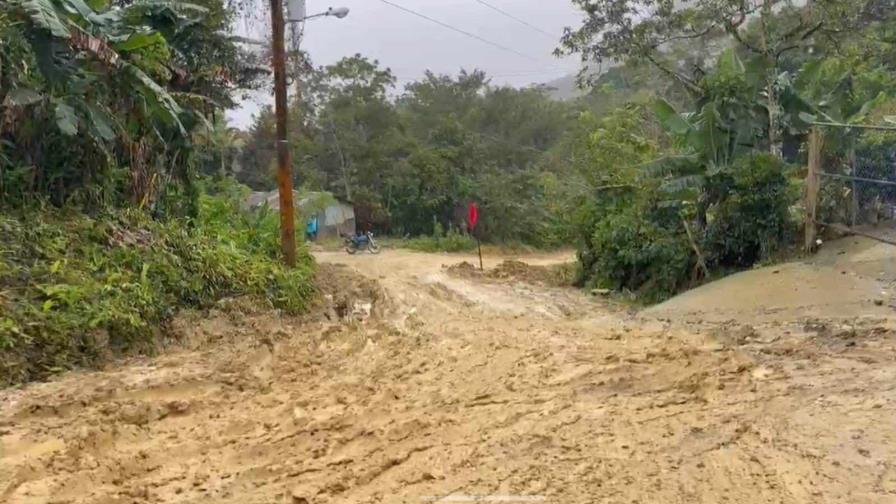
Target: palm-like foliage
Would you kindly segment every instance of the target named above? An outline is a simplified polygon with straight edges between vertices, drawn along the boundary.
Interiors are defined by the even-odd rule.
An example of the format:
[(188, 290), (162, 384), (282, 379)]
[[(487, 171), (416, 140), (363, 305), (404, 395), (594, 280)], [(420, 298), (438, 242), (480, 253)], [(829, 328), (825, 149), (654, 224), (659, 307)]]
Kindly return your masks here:
[[(701, 197), (706, 198), (706, 180), (727, 169), (738, 158), (759, 150), (767, 150), (769, 143), (769, 113), (764, 76), (768, 73), (762, 58), (754, 57), (745, 64), (732, 49), (721, 55), (714, 70), (701, 81), (702, 96), (697, 100), (695, 112), (681, 113), (663, 99), (656, 99), (652, 105), (657, 118), (672, 140), (680, 155), (667, 156), (644, 165), (644, 176), (663, 179), (662, 188), (673, 199), (693, 200)], [(784, 71), (775, 78), (779, 121), (787, 133), (795, 135), (805, 131), (807, 124), (805, 120), (806, 114), (816, 109), (797, 93), (788, 74)]]
[(238, 129), (228, 126), (223, 114), (218, 114), (216, 120), (199, 129), (193, 136), (194, 144), (210, 158), (216, 158), (213, 167), (208, 162), (206, 172), (213, 170), (221, 177), (228, 176), (227, 165), (228, 161), (232, 161), (244, 143)]
[[(13, 43), (0, 46), (0, 97), (5, 119), (0, 126), (0, 135), (16, 147), (3, 171), (23, 173), (21, 179), (27, 182), (21, 191), (50, 193), (58, 202), (70, 198), (78, 188), (104, 192), (100, 186), (119, 185), (115, 167), (128, 167), (128, 190), (133, 202), (147, 205), (171, 177), (185, 176), (191, 140), (188, 132), (204, 120), (201, 113), (215, 107), (205, 96), (180, 91), (176, 84), (187, 76), (172, 63), (175, 51), (170, 41), (194, 31), (207, 10), (193, 4), (169, 1), (140, 0), (113, 7), (103, 0), (12, 0), (0, 4), (0, 37)], [(115, 197), (116, 188), (101, 198)]]
[[(21, 30), (37, 63), (40, 75), (20, 75), (15, 90), (27, 90), (31, 104), (48, 99), (56, 110), (57, 124), (63, 133), (74, 134), (83, 129), (98, 139), (109, 140), (113, 126), (109, 120), (110, 104), (97, 100), (97, 93), (88, 93), (93, 86), (102, 85), (133, 92), (144, 102), (143, 111), (148, 117), (181, 127), (180, 120), (181, 108), (162, 86), (143, 70), (155, 68), (168, 52), (167, 40), (147, 25), (135, 23), (140, 13), (159, 3), (139, 3), (125, 9), (110, 10), (100, 14), (82, 0), (13, 0), (3, 7), (11, 21), (24, 23)], [(42, 90), (27, 88), (28, 84), (37, 84)], [(98, 7), (103, 2), (93, 2)]]

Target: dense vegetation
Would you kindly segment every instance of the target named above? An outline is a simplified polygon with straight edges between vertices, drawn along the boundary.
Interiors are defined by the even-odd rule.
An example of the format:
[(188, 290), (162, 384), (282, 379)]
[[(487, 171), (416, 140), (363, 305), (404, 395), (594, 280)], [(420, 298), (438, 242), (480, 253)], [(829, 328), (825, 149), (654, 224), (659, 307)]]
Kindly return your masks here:
[(256, 85), (264, 72), (226, 33), (234, 16), (221, 0), (198, 0), (192, 3), (137, 0), (14, 0), (0, 3), (0, 243), (0, 385), (38, 378), (72, 366), (96, 364), (119, 352), (152, 352), (171, 316), (180, 308), (207, 308), (223, 297), (245, 296), (292, 313), (302, 311), (312, 295), (312, 260), (304, 251), (298, 268), (286, 270), (277, 259), (277, 220), (267, 213), (245, 214), (240, 210), (246, 192), (227, 183), (212, 186), (202, 181), (202, 173), (221, 173), (227, 129), (221, 122), (222, 110), (233, 106), (235, 91)]
[[(422, 250), (469, 250), (474, 245), (465, 224), (465, 205), (476, 201), (482, 212), (477, 236), (487, 241), (544, 247), (577, 246), (581, 285), (629, 291), (656, 301), (720, 274), (766, 261), (787, 252), (799, 230), (807, 132), (814, 123), (885, 123), (896, 114), (896, 39), (892, 0), (699, 0), (683, 4), (661, 0), (572, 0), (584, 12), (584, 23), (564, 36), (557, 51), (580, 55), (603, 72), (581, 75), (587, 93), (576, 101), (556, 101), (544, 87), (512, 88), (494, 85), (477, 69), (452, 76), (430, 74), (399, 89), (392, 71), (358, 54), (325, 67), (312, 67), (309, 55), (291, 54), (295, 91), (289, 113), (297, 188), (333, 195), (354, 204), (361, 227), (406, 238), (405, 245)], [(276, 264), (276, 220), (266, 213), (246, 214), (241, 208), (247, 189), (233, 185), (231, 177), (256, 190), (273, 190), (274, 123), (272, 110), (263, 109), (247, 133), (228, 128), (222, 112), (237, 103), (236, 92), (258, 86), (268, 72), (227, 33), (243, 1), (69, 0), (12, 0), (0, 3), (0, 323), (0, 379), (9, 382), (38, 377), (72, 365), (96, 362), (106, 350), (150, 350), (159, 330), (179, 307), (205, 307), (226, 296), (245, 295), (295, 313), (303, 308), (311, 293), (311, 258), (305, 252), (299, 268), (287, 271)], [(892, 179), (894, 133), (834, 127), (826, 133), (825, 165)], [(891, 188), (862, 190), (836, 181), (825, 185), (820, 212), (823, 219), (857, 222), (860, 208), (893, 202)]]
[[(591, 146), (597, 159), (615, 159), (613, 167), (592, 162), (605, 188), (587, 195), (578, 207), (591, 209), (578, 224), (584, 281), (608, 287), (630, 289), (651, 298), (668, 296), (706, 276), (764, 261), (792, 242), (802, 211), (800, 198), (807, 132), (814, 121), (849, 124), (871, 121), (893, 107), (894, 62), (891, 2), (870, 0), (795, 2), (777, 0), (716, 2), (698, 1), (679, 8), (672, 3), (649, 0), (612, 0), (604, 2), (578, 2), (588, 14), (584, 25), (563, 38), (564, 49), (598, 61), (621, 61), (620, 74), (643, 75), (645, 65), (672, 85), (657, 89), (646, 102), (651, 113), (632, 118), (618, 112), (609, 115)], [(844, 158), (850, 150), (862, 153), (871, 136), (855, 129), (837, 128), (827, 132), (830, 156)], [(631, 16), (650, 12), (633, 30)], [(892, 158), (893, 138), (885, 149)], [(650, 87), (650, 80), (635, 80)], [(592, 190), (602, 187), (591, 181)]]
[[(551, 100), (542, 89), (492, 88), (485, 74), (477, 70), (454, 77), (431, 75), (407, 86), (405, 94), (395, 95), (396, 80), (390, 71), (359, 55), (330, 66), (311, 70), (305, 78), (301, 111), (292, 111), (295, 135), (293, 158), (298, 160), (297, 185), (310, 190), (326, 190), (354, 204), (363, 226), (401, 236), (433, 233), (433, 219), (446, 231), (462, 226), (466, 202), (482, 201), (482, 234), (496, 241), (524, 241), (536, 244), (549, 244), (548, 216), (545, 210), (545, 175), (551, 171), (545, 153), (558, 144), (569, 125), (575, 121), (574, 110), (566, 104)], [(256, 189), (272, 189), (274, 124), (271, 108), (263, 110), (250, 130), (236, 178)]]
[[(494, 242), (522, 242), (538, 246), (579, 246), (582, 284), (634, 291), (647, 299), (660, 299), (720, 273), (750, 266), (788, 251), (801, 222), (800, 199), (807, 133), (815, 120), (852, 124), (881, 119), (893, 107), (894, 61), (891, 1), (867, 0), (796, 2), (784, 0), (691, 2), (686, 5), (654, 0), (575, 1), (587, 16), (582, 26), (566, 34), (558, 51), (582, 55), (585, 62), (610, 64), (606, 72), (581, 76), (590, 91), (582, 99), (560, 103), (538, 86), (520, 89), (493, 86), (481, 71), (463, 72), (456, 76), (430, 75), (399, 90), (391, 71), (360, 55), (305, 73), (301, 103), (293, 103), (294, 158), (301, 161), (296, 183), (309, 189), (330, 191), (357, 206), (361, 225), (397, 235), (436, 235), (410, 241), (412, 246), (422, 249), (465, 249), (463, 207), (473, 200), (482, 208), (481, 237)], [(272, 111), (264, 110), (257, 119), (246, 140), (237, 177), (257, 189), (271, 189)], [(835, 162), (853, 154), (863, 156), (871, 136), (842, 128), (830, 132), (829, 153)], [(893, 149), (878, 138), (874, 155), (883, 160)], [(828, 185), (833, 197), (848, 198), (847, 186)], [(830, 202), (830, 212), (843, 206)]]
[(166, 324), (177, 308), (210, 308), (220, 299), (243, 295), (287, 313), (301, 313), (313, 294), (311, 260), (303, 248), (299, 268), (287, 269), (276, 260), (279, 250), (276, 216), (269, 213), (246, 216), (237, 208), (245, 194), (238, 198), (202, 197), (198, 219), (190, 227), (182, 219), (152, 220), (143, 212), (125, 210), (89, 216), (71, 208), (29, 208), (6, 212), (0, 218), (0, 307), (0, 384), (39, 378), (74, 365), (92, 365), (120, 352), (151, 352), (165, 335)]

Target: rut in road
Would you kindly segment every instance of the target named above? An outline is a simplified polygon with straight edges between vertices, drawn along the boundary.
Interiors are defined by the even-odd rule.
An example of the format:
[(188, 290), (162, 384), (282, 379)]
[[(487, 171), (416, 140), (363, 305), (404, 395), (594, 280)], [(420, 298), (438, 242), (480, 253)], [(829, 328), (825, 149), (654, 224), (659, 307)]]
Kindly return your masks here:
[[(53, 382), (1, 391), (0, 501), (22, 503), (214, 502), (237, 503), (313, 503), (420, 502), (429, 496), (530, 496), (557, 503), (896, 502), (893, 332), (889, 321), (741, 326), (685, 324), (643, 317), (570, 289), (541, 287), (514, 281), (490, 282), (450, 277), (442, 267), (460, 258), (388, 250), (378, 257), (320, 253), (323, 262), (345, 262), (382, 285), (382, 296), (343, 302), (340, 322), (282, 320), (263, 313), (239, 319), (225, 313), (181, 322), (192, 347), (100, 372), (70, 373)], [(541, 265), (563, 259), (558, 256), (526, 258)]]

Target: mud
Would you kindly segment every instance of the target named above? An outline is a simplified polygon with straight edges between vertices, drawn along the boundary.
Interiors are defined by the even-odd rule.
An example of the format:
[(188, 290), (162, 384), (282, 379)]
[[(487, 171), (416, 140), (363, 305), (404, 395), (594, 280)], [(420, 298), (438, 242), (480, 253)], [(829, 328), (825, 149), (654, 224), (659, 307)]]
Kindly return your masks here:
[[(53, 382), (0, 391), (0, 501), (18, 503), (325, 503), (424, 502), (442, 496), (569, 503), (739, 503), (896, 502), (896, 410), (895, 324), (890, 318), (761, 320), (717, 322), (677, 320), (631, 313), (572, 290), (537, 286), (524, 282), (483, 282), (447, 275), (441, 265), (471, 259), (386, 250), (381, 256), (350, 257), (337, 253), (319, 253), (323, 263), (346, 263), (330, 276), (346, 273), (338, 291), (365, 284), (350, 278), (357, 269), (373, 283), (321, 306), (372, 306), (348, 317), (289, 320), (262, 313), (241, 318), (221, 312), (180, 322), (197, 344), (98, 372), (70, 373)], [(536, 256), (525, 262), (544, 265), (566, 261), (560, 256)], [(486, 257), (492, 269), (506, 258)]]
[(389, 306), (386, 293), (377, 281), (362, 275), (345, 265), (335, 264), (320, 264), (315, 274), (315, 283), (319, 292), (315, 303), (310, 310), (310, 318), (319, 318), (322, 314), (329, 321), (345, 321), (349, 322), (366, 318), (373, 316), (379, 318), (383, 317), (388, 312)]
[(677, 319), (725, 321), (735, 319), (746, 322), (783, 321), (810, 318), (844, 319), (868, 317), (891, 317), (896, 315), (896, 303), (892, 300), (896, 289), (896, 262), (893, 258), (894, 247), (865, 238), (846, 238), (841, 241), (825, 244), (818, 254), (806, 260), (760, 268), (736, 274), (685, 293), (646, 311), (647, 315)]
[(487, 281), (499, 281), (522, 282), (540, 286), (557, 287), (572, 287), (575, 280), (575, 263), (563, 263), (547, 265), (534, 265), (515, 259), (507, 259), (492, 268), (484, 271), (473, 264), (466, 261), (443, 267), (448, 274), (454, 277)]

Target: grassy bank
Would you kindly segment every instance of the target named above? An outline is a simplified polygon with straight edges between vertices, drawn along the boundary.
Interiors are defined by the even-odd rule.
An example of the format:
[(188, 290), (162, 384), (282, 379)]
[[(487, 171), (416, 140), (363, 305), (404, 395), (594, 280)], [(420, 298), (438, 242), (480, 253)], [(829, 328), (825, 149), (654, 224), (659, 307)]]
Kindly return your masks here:
[(154, 221), (141, 212), (114, 212), (90, 217), (75, 210), (38, 207), (0, 211), (0, 386), (47, 377), (51, 374), (74, 367), (98, 365), (113, 355), (152, 352), (172, 315), (182, 308), (205, 308), (226, 297), (244, 296), (289, 313), (302, 312), (313, 295), (313, 261), (305, 249), (300, 252), (299, 267), (288, 271), (277, 262), (277, 224), (273, 215), (241, 213), (236, 198), (203, 196), (199, 218), (192, 220)]

